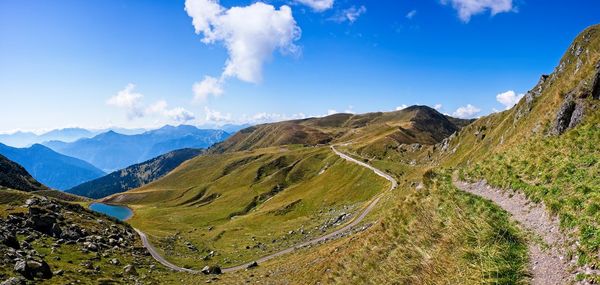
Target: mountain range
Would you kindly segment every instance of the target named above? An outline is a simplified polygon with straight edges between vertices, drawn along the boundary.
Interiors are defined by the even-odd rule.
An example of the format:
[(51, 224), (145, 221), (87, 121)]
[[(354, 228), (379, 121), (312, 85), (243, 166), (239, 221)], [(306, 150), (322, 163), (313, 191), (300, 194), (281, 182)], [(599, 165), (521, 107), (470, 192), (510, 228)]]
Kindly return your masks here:
[(97, 199), (114, 194), (119, 193), (145, 185), (162, 177), (181, 164), (186, 161), (201, 154), (204, 151), (200, 149), (180, 149), (165, 154), (144, 162), (116, 171), (97, 179), (81, 184), (66, 191), (66, 192), (81, 196)]
[(49, 148), (39, 144), (35, 144), (27, 148), (13, 148), (0, 143), (0, 153), (9, 159), (21, 165), (37, 180), (43, 184), (51, 188), (61, 190), (65, 190), (85, 182), (106, 175), (103, 171), (84, 161), (57, 153)]
[(81, 128), (65, 128), (63, 129), (56, 129), (38, 135), (37, 133), (19, 131), (8, 134), (0, 134), (0, 143), (15, 147), (27, 147), (37, 143), (41, 143), (49, 141), (55, 141), (72, 142), (84, 138), (90, 138), (101, 133), (112, 130), (124, 134), (138, 134), (147, 130), (143, 129), (112, 128), (105, 130), (93, 130)]
[(135, 135), (125, 135), (112, 131), (106, 132), (91, 138), (82, 139), (69, 143), (58, 141), (45, 142), (44, 145), (60, 153), (86, 161), (107, 172), (118, 170), (150, 159), (177, 149), (190, 148), (206, 148), (227, 138), (229, 134), (223, 130), (201, 129), (188, 125), (172, 126), (167, 125), (159, 129), (150, 131)]

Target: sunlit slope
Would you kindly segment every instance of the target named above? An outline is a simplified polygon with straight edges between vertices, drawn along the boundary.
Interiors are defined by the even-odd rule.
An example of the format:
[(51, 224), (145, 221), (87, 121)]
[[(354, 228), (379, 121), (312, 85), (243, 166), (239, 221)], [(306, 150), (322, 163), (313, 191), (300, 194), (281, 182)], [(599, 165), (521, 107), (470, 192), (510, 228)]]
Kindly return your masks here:
[[(329, 147), (309, 147), (289, 146), (285, 148), (269, 148), (252, 151), (203, 156), (190, 160), (162, 179), (139, 189), (112, 196), (106, 201), (127, 204), (135, 209), (135, 215), (129, 222), (149, 234), (153, 240), (169, 259), (179, 264), (197, 268), (207, 264), (234, 265), (260, 257), (330, 231), (347, 221), (373, 197), (388, 188), (388, 182), (369, 170), (341, 159), (332, 152)], [(199, 259), (209, 256), (211, 251), (215, 251), (214, 255), (199, 263)], [(189, 242), (198, 250), (190, 249)]]
[(354, 141), (371, 144), (380, 144), (393, 142), (399, 144), (408, 143), (436, 144), (470, 122), (470, 121), (446, 117), (428, 106), (412, 106), (402, 110), (391, 112), (382, 112), (362, 114), (336, 114), (324, 117), (267, 124), (255, 126), (242, 130), (223, 142), (213, 147), (211, 151), (216, 153), (246, 150), (282, 145), (294, 144), (313, 145)]

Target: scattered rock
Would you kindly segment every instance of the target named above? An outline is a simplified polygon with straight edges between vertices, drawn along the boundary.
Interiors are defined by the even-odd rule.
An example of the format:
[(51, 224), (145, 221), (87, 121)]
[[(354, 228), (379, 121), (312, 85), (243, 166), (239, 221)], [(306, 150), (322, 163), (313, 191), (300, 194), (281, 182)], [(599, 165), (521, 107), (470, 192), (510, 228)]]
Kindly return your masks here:
[(6, 280), (1, 283), (0, 284), (1, 285), (17, 285), (26, 284), (26, 280), (25, 280), (21, 277), (12, 277)]
[(246, 268), (249, 269), (253, 268), (258, 267), (258, 263), (255, 261), (251, 262), (253, 263), (248, 264)]
[(116, 258), (114, 258), (110, 260), (109, 263), (113, 265), (120, 265), (120, 261)]
[(138, 274), (134, 266), (130, 264), (128, 265), (126, 265), (123, 269), (125, 275), (135, 276), (139, 275)]
[(212, 274), (221, 274), (222, 272), (221, 268), (219, 266), (215, 265), (213, 266), (206, 266), (200, 271), (203, 273), (207, 275)]
[(45, 279), (50, 279), (53, 275), (52, 270), (51, 272), (49, 265), (45, 261), (41, 260), (35, 260), (18, 260), (14, 267), (14, 270), (24, 276), (25, 278), (30, 279), (38, 278)]

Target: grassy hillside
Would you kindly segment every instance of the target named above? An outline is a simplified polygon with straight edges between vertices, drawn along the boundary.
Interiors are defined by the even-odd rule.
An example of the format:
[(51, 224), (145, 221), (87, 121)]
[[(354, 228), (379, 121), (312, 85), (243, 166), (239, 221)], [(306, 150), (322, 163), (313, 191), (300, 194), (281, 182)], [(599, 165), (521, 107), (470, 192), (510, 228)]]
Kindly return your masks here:
[(214, 146), (211, 151), (215, 153), (248, 150), (265, 147), (293, 144), (314, 145), (325, 144), (335, 142), (345, 142), (355, 140), (370, 144), (395, 142), (408, 144), (413, 143), (433, 144), (441, 141), (468, 123), (470, 121), (446, 117), (428, 106), (413, 106), (402, 110), (393, 112), (382, 112), (356, 115), (350, 114), (337, 114), (320, 118), (313, 118), (254, 126), (240, 131), (227, 140)]
[(133, 165), (121, 170), (116, 171), (100, 178), (87, 182), (67, 190), (67, 192), (96, 199), (119, 193), (145, 185), (162, 177), (185, 161), (202, 154), (203, 150), (199, 149), (182, 149), (170, 152), (139, 164)]
[[(208, 155), (189, 160), (163, 178), (143, 187), (109, 197), (106, 202), (128, 204), (136, 212), (130, 223), (146, 232), (162, 254), (175, 264), (198, 269), (210, 263), (226, 267), (243, 263), (331, 231), (348, 221), (374, 197), (381, 197), (381, 202), (354, 234), (277, 258), (248, 271), (227, 274), (212, 282), (232, 283), (251, 282), (305, 284), (384, 284), (393, 281), (399, 284), (525, 284), (529, 282), (527, 242), (537, 242), (518, 228), (504, 211), (490, 202), (460, 191), (451, 184), (451, 174), (457, 171), (462, 179), (487, 180), (494, 185), (525, 192), (530, 199), (542, 202), (561, 219), (562, 231), (578, 241), (570, 255), (579, 256), (578, 263), (598, 268), (600, 192), (598, 163), (600, 72), (600, 28), (596, 26), (583, 32), (569, 49), (554, 72), (542, 79), (514, 108), (470, 122), (446, 117), (429, 108), (416, 106), (395, 112), (359, 115), (341, 114), (325, 117), (263, 125), (245, 129), (211, 150)], [(393, 175), (401, 184), (397, 190), (384, 192), (387, 182), (366, 169), (338, 158), (328, 147), (320, 144), (339, 144), (341, 150)], [(206, 277), (190, 275), (168, 275), (161, 281), (191, 283), (205, 282)], [(579, 279), (598, 280), (597, 276), (579, 275)]]
[(134, 209), (136, 215), (128, 222), (149, 234), (154, 242), (172, 262), (194, 268), (201, 268), (206, 264), (235, 265), (246, 262), (328, 232), (347, 221), (374, 196), (385, 189), (388, 182), (370, 171), (339, 158), (327, 147), (308, 148), (296, 146), (288, 146), (284, 148), (267, 148), (248, 152), (201, 156), (187, 162), (160, 180), (138, 189), (109, 197), (104, 201), (126, 204)]
[(43, 190), (47, 188), (32, 177), (23, 167), (1, 155), (0, 156), (0, 186), (8, 188), (16, 189), (26, 191), (30, 191)]

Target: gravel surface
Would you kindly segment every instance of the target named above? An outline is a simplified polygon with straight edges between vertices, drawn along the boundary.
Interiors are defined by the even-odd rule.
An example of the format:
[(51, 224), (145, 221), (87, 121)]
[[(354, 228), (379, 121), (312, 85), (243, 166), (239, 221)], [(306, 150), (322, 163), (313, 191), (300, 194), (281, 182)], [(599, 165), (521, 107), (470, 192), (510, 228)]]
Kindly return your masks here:
[(527, 199), (524, 194), (517, 192), (507, 191), (489, 186), (484, 182), (471, 183), (459, 181), (454, 181), (456, 187), (464, 191), (490, 200), (498, 205), (511, 214), (513, 219), (519, 223), (523, 228), (532, 232), (543, 240), (544, 245), (540, 245), (540, 242), (530, 241), (528, 245), (530, 264), (530, 271), (532, 276), (531, 284), (538, 285), (570, 284), (574, 282), (574, 274), (570, 269), (574, 263), (566, 257), (567, 238), (560, 231), (558, 218), (550, 216), (543, 205), (534, 203)]

